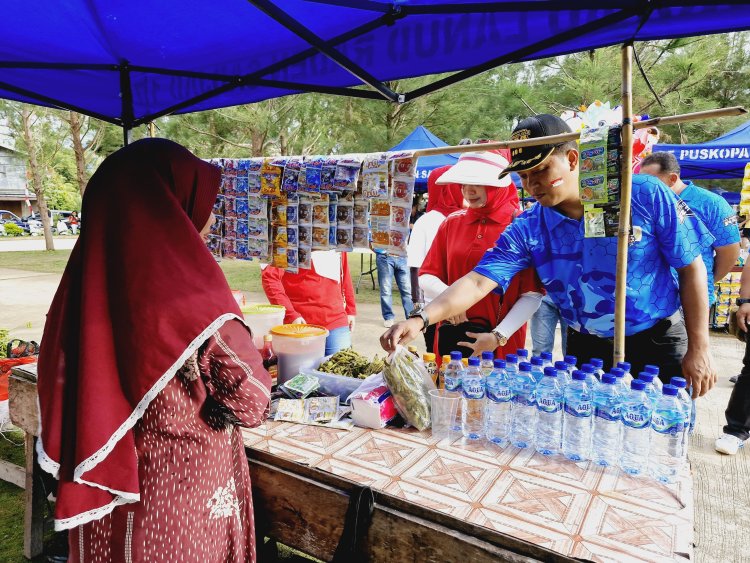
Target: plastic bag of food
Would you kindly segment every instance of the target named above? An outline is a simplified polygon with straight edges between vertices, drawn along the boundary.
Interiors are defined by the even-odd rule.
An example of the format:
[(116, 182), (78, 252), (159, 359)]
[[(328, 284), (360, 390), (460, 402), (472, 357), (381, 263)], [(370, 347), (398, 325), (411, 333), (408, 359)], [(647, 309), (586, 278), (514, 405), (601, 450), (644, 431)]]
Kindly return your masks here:
[(431, 425), (429, 391), (436, 388), (422, 362), (401, 346), (397, 346), (396, 350), (386, 361), (383, 373), (386, 383), (394, 398), (397, 410), (408, 423), (421, 431), (426, 430)]

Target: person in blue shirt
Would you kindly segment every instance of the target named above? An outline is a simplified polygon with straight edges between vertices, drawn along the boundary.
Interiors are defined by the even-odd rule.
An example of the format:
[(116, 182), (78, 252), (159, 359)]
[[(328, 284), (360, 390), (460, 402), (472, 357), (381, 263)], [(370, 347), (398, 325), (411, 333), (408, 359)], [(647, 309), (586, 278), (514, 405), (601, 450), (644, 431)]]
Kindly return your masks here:
[(715, 238), (714, 243), (704, 249), (702, 256), (707, 272), (709, 306), (713, 305), (716, 299), (714, 284), (726, 276), (736, 263), (740, 252), (740, 233), (737, 222), (737, 217), (732, 208), (724, 198), (710, 191), (697, 186), (690, 181), (681, 181), (679, 164), (673, 153), (657, 152), (646, 157), (641, 164), (640, 172), (657, 177), (677, 195), (681, 200), (685, 202)]
[[(454, 283), (424, 309), (413, 312), (411, 318), (394, 326), (381, 336), (381, 344), (386, 351), (414, 339), (425, 326), (463, 312), (491, 291), (504, 291), (514, 274), (532, 265), (569, 326), (567, 352), (583, 360), (596, 356), (611, 361), (613, 355), (615, 274), (617, 237), (584, 238), (584, 207), (579, 195), (579, 153), (575, 141), (562, 144), (518, 148), (512, 149), (512, 162), (502, 173), (518, 172), (525, 189), (538, 202), (510, 225), (473, 271)], [(659, 180), (650, 176), (636, 174), (632, 183), (632, 233), (629, 247), (626, 301), (626, 357), (636, 374), (647, 363), (659, 365), (664, 378), (682, 374), (692, 387), (694, 397), (704, 395), (717, 381), (709, 347), (706, 268), (701, 259), (702, 249), (713, 242), (713, 238), (688, 207)], [(560, 118), (550, 115), (538, 115), (521, 121), (514, 130), (512, 139), (534, 138), (571, 132)]]

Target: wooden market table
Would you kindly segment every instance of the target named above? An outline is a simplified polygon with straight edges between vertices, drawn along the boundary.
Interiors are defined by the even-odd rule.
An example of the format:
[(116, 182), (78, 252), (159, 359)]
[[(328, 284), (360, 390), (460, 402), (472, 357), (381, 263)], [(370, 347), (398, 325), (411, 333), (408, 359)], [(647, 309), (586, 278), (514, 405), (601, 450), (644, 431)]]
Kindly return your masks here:
[[(635, 479), (614, 469), (607, 469), (585, 462), (575, 464), (556, 456), (547, 458), (527, 449), (499, 448), (479, 443), (464, 444), (460, 439), (436, 441), (427, 433), (403, 429), (368, 430), (359, 428), (344, 430), (269, 421), (257, 429), (242, 429), (252, 477), (257, 537), (266, 536), (324, 560), (330, 560), (339, 543), (352, 493), (368, 486), (375, 497), (372, 519), (362, 535), (361, 550), (370, 561), (432, 561), (449, 562), (614, 560), (618, 562), (692, 560), (693, 520), (692, 481), (687, 470), (676, 485), (668, 487), (646, 478)], [(13, 422), (27, 433), (26, 510), (24, 521), (24, 553), (28, 558), (42, 553), (44, 499), (32, 445), (38, 428), (36, 383), (27, 365), (10, 376), (10, 411)]]

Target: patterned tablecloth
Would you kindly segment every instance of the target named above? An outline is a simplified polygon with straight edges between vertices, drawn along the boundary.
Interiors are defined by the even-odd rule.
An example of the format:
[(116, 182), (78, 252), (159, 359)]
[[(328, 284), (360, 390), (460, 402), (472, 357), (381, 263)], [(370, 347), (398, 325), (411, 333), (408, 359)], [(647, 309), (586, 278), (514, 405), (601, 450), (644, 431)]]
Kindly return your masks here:
[(528, 449), (500, 448), (484, 443), (463, 443), (461, 438), (437, 441), (427, 432), (389, 429), (379, 430), (354, 429), (350, 431), (270, 421), (260, 428), (243, 431), (246, 446), (331, 473), (372, 488), (551, 549), (563, 554), (595, 561), (688, 561), (692, 558), (693, 524), (692, 482), (687, 469), (676, 486), (665, 486), (649, 478), (634, 478), (614, 468), (604, 468), (588, 462), (574, 463), (559, 456), (545, 457)]

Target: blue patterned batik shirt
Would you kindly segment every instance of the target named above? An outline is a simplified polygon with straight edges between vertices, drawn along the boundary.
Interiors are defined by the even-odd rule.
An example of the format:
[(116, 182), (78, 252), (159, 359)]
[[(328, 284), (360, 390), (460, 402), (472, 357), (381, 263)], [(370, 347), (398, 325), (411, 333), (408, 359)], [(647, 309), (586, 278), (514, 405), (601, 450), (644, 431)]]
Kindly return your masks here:
[(724, 198), (719, 195), (695, 185), (689, 181), (684, 181), (687, 187), (680, 193), (679, 198), (683, 200), (703, 223), (715, 239), (713, 244), (703, 249), (702, 257), (707, 269), (709, 304), (713, 304), (716, 300), (714, 285), (714, 252), (716, 248), (740, 242), (740, 234), (737, 222), (737, 217), (732, 208)]
[[(560, 310), (561, 317), (575, 330), (607, 338), (614, 336), (615, 280), (617, 245), (617, 237), (584, 238), (584, 221), (568, 218), (554, 209), (536, 204), (514, 220), (499, 238), (494, 248), (488, 250), (474, 271), (496, 282), (499, 286), (498, 291), (505, 290), (515, 274), (528, 267), (535, 268), (548, 293)], [(696, 219), (691, 210), (660, 181), (652, 176), (634, 175), (632, 185), (632, 217), (633, 233), (629, 247), (626, 301), (626, 334), (631, 335), (650, 328), (658, 321), (673, 314), (680, 306), (678, 281), (671, 268), (678, 269), (690, 265), (714, 239), (701, 221)]]

